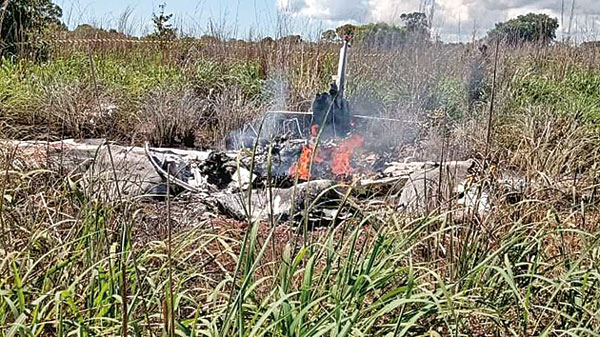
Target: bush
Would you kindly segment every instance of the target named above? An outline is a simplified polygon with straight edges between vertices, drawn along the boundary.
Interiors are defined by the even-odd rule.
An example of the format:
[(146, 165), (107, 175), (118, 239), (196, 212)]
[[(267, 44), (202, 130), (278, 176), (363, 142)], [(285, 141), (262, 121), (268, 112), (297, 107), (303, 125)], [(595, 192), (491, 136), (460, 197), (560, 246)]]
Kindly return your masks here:
[(427, 110), (440, 112), (452, 120), (456, 121), (461, 120), (465, 117), (465, 112), (468, 110), (466, 106), (467, 98), (466, 86), (462, 80), (450, 77), (442, 78), (434, 87), (427, 105)]
[(44, 87), (44, 94), (42, 98), (43, 113), (40, 119), (46, 121), (40, 125), (47, 125), (53, 138), (97, 138), (105, 136), (109, 132), (116, 134), (115, 130), (118, 116), (118, 105), (114, 101), (115, 97), (100, 87), (98, 91), (92, 84), (79, 82), (67, 83), (58, 82)]
[(496, 24), (495, 28), (488, 32), (488, 38), (495, 40), (499, 39), (513, 45), (526, 42), (538, 42), (547, 45), (555, 39), (557, 30), (559, 26), (557, 19), (551, 18), (545, 14), (540, 14), (531, 13), (519, 16), (506, 22)]
[(178, 88), (171, 86), (162, 86), (143, 96), (140, 102), (141, 107), (136, 117), (140, 123), (137, 131), (141, 133), (153, 146), (169, 146), (182, 145), (193, 148), (196, 136), (196, 132), (206, 127), (209, 104), (206, 100), (199, 98), (190, 88)]
[(60, 28), (64, 28), (60, 21), (62, 14), (62, 9), (49, 0), (17, 0), (15, 1), (7, 1), (6, 9), (2, 14), (2, 20), (0, 20), (0, 56), (7, 56), (16, 55), (21, 57), (26, 56), (31, 56), (38, 58), (45, 55), (47, 46), (34, 42), (35, 38), (42, 36), (50, 30)]

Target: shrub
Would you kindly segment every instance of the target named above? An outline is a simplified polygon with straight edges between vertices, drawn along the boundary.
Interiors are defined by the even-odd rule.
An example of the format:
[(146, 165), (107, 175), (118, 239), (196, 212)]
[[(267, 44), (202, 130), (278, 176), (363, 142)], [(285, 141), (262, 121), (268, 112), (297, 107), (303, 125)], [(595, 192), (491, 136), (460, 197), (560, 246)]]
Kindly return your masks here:
[(182, 145), (190, 147), (194, 146), (196, 136), (196, 132), (206, 127), (209, 104), (207, 101), (199, 97), (189, 88), (179, 88), (171, 86), (162, 86), (142, 96), (140, 103), (141, 107), (136, 117), (140, 121), (137, 132), (140, 132), (153, 146), (169, 146)]
[(509, 20), (506, 22), (496, 24), (495, 28), (488, 32), (488, 38), (494, 40), (499, 39), (513, 45), (528, 42), (538, 42), (547, 45), (555, 39), (557, 30), (559, 25), (557, 18), (552, 18), (545, 14), (540, 14), (530, 13), (526, 15), (521, 15), (514, 19)]
[(0, 21), (0, 56), (14, 55), (21, 56), (30, 56), (39, 57), (44, 55), (46, 48), (43, 44), (35, 43), (34, 38), (41, 36), (51, 30), (59, 27), (63, 27), (60, 21), (62, 14), (62, 9), (49, 0), (20, 0), (16, 1), (5, 1), (6, 8), (2, 10), (2, 15)]

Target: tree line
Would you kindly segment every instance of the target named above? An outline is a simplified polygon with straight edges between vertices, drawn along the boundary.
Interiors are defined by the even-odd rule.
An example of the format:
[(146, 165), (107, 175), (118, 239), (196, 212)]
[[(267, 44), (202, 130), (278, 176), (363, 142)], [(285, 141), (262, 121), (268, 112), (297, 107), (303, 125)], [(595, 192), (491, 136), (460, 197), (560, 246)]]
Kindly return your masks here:
[[(415, 12), (400, 15), (402, 25), (398, 26), (385, 23), (371, 23), (363, 25), (356, 25), (348, 24), (322, 32), (321, 41), (328, 42), (337, 42), (349, 35), (356, 43), (379, 45), (395, 45), (399, 43), (416, 42), (432, 42), (431, 25), (425, 13)], [(548, 45), (556, 38), (556, 32), (559, 26), (558, 20), (545, 14), (529, 13), (504, 22), (496, 23), (494, 28), (487, 33), (485, 39), (489, 41), (499, 40), (508, 44), (537, 43)]]
[[(11, 0), (4, 2), (0, 10), (0, 56), (14, 55), (39, 57), (44, 55), (46, 48), (42, 43), (35, 43), (52, 31), (67, 31), (66, 26), (61, 22), (62, 14), (61, 8), (50, 0)], [(432, 27), (425, 13), (415, 12), (400, 15), (401, 25), (382, 23), (370, 23), (362, 25), (348, 24), (322, 32), (321, 41), (334, 44), (344, 38), (351, 38), (355, 44), (360, 44), (367, 47), (386, 48), (393, 48), (401, 44), (418, 42), (423, 43), (438, 41), (432, 34)], [(531, 42), (547, 45), (554, 41), (559, 24), (557, 19), (544, 14), (529, 13), (507, 21), (498, 23), (487, 33), (486, 40), (499, 40), (512, 45)], [(166, 4), (162, 4), (152, 18), (154, 31), (145, 38), (176, 39), (179, 34), (170, 22), (173, 15), (165, 12)], [(82, 25), (75, 31), (80, 33), (104, 31), (87, 25)], [(284, 42), (301, 42), (301, 36), (291, 35), (279, 39)], [(274, 42), (273, 38), (264, 38), (263, 42)], [(108, 33), (124, 35), (115, 31), (110, 31)]]

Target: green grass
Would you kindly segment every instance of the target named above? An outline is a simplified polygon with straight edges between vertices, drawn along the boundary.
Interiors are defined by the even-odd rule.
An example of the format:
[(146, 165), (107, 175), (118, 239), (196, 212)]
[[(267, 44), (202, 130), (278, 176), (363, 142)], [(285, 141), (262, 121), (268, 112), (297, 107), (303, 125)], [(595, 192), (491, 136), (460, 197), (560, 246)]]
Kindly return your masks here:
[[(451, 217), (438, 212), (420, 218), (391, 207), (357, 215), (335, 227), (312, 231), (249, 221), (232, 224), (221, 219), (184, 219), (193, 225), (173, 229), (172, 210), (189, 200), (171, 200), (169, 205), (108, 197), (101, 188), (91, 191), (79, 190), (80, 175), (26, 167), (28, 162), (9, 148), (2, 148), (0, 159), (0, 336), (120, 336), (125, 326), (131, 336), (168, 336), (172, 317), (177, 336), (599, 336), (600, 283), (597, 177), (599, 138), (594, 128), (597, 123), (600, 75), (583, 61), (558, 53), (539, 56), (538, 51), (518, 50), (505, 53), (500, 66), (496, 124), (490, 149), (491, 164), (486, 173), (493, 176), (496, 168), (510, 170), (528, 182), (519, 200), (508, 203), (501, 187), (490, 197), (496, 204), (487, 216)], [(111, 127), (91, 129), (84, 113), (100, 101), (112, 99), (124, 107), (116, 116), (119, 132), (134, 134), (142, 121), (152, 121), (156, 97), (180, 110), (187, 108), (190, 115), (176, 116), (186, 121), (207, 106), (203, 119), (216, 119), (219, 123), (202, 125), (201, 132), (227, 132), (243, 119), (260, 114), (256, 107), (274, 98), (264, 91), (270, 80), (283, 78), (289, 106), (296, 107), (313, 97), (315, 88), (325, 89), (336, 58), (293, 54), (276, 62), (253, 57), (178, 57), (165, 53), (115, 53), (93, 52), (93, 70), (88, 53), (64, 53), (45, 63), (3, 60), (0, 69), (0, 100), (3, 123), (26, 137), (47, 138), (45, 115), (52, 107), (58, 122), (73, 112), (74, 126), (82, 137), (116, 135)], [(487, 96), (470, 112), (467, 97), (468, 59), (462, 61), (463, 50), (414, 50), (389, 55), (366, 56), (358, 49), (352, 67), (351, 95), (365, 92), (381, 101), (385, 114), (400, 118), (419, 111), (424, 119), (439, 118), (439, 111), (452, 118), (451, 131), (456, 144), (468, 144), (462, 153), (477, 156), (483, 153)], [(432, 125), (424, 122), (417, 131), (425, 138), (435, 136)], [(191, 107), (178, 103), (191, 91), (199, 101)], [(492, 184), (486, 175), (474, 177), (483, 187)], [(222, 121), (234, 115), (239, 118), (229, 124)], [(483, 88), (489, 91), (489, 75)]]
[(522, 78), (518, 79), (518, 90), (517, 97), (519, 104), (542, 106), (552, 106), (557, 113), (565, 114), (569, 114), (575, 111), (581, 112), (585, 118), (594, 123), (600, 122), (600, 72), (594, 70), (578, 69), (572, 69), (565, 74), (563, 78), (557, 78), (551, 73), (541, 75), (531, 74), (524, 75)]
[[(600, 247), (598, 233), (570, 227), (571, 218), (550, 212), (538, 221), (525, 224), (516, 221), (493, 233), (476, 229), (477, 222), (447, 223), (442, 216), (407, 221), (398, 216), (387, 217), (384, 229), (375, 231), (368, 220), (353, 221), (313, 236), (309, 244), (274, 242), (276, 228), (251, 224), (246, 233), (247, 239), (226, 237), (206, 227), (184, 230), (173, 238), (173, 280), (176, 333), (183, 336), (402, 336), (425, 335), (474, 336), (484, 332), (496, 335), (596, 335), (600, 300), (597, 252)], [(60, 183), (42, 192), (46, 197), (52, 190), (55, 203), (78, 209), (73, 217), (61, 216), (52, 209), (38, 209), (33, 205), (25, 206), (33, 212), (21, 215), (20, 221), (40, 224), (32, 228), (11, 227), (12, 250), (2, 258), (4, 274), (0, 280), (0, 324), (2, 336), (82, 335), (115, 335), (120, 333), (123, 279), (127, 280), (129, 332), (136, 336), (165, 335), (164, 312), (168, 283), (168, 243), (162, 240), (138, 245), (131, 237), (140, 232), (139, 205), (100, 203), (91, 199), (82, 204), (68, 194), (60, 194), (64, 188)], [(218, 260), (228, 259), (239, 267), (237, 275), (230, 267), (222, 270), (206, 260), (214, 257)], [(20, 202), (5, 206), (3, 216), (14, 215), (23, 207)], [(538, 203), (532, 200), (519, 205), (521, 212), (537, 211)], [(578, 244), (577, 251), (564, 245), (574, 241)], [(36, 175), (32, 174), (22, 180), (25, 185)]]
[[(109, 90), (121, 91), (128, 99), (134, 99), (162, 85), (168, 84), (176, 86), (191, 82), (200, 87), (210, 87), (239, 83), (245, 94), (249, 96), (256, 95), (260, 88), (262, 77), (260, 66), (254, 62), (235, 61), (228, 63), (218, 63), (213, 61), (201, 59), (196, 61), (188, 67), (183, 67), (178, 65), (166, 64), (157, 57), (126, 57), (116, 54), (110, 54), (102, 57), (94, 56), (93, 60), (99, 85)], [(41, 93), (43, 88), (58, 83), (67, 84), (91, 82), (92, 78), (90, 71), (90, 57), (82, 53), (77, 53), (65, 58), (59, 58), (43, 63), (35, 63), (28, 61), (3, 60), (0, 76), (1, 89), (0, 96), (4, 101), (20, 97), (33, 97)]]
[(564, 50), (557, 48), (541, 52), (537, 55), (519, 58), (507, 58), (508, 67), (512, 68), (511, 87), (513, 91), (515, 105), (521, 105), (529, 107), (550, 107), (556, 114), (566, 116), (578, 113), (590, 122), (596, 124), (600, 121), (600, 73), (595, 65), (595, 51), (582, 49)]
[[(171, 92), (175, 95), (185, 90), (196, 92), (197, 100), (205, 100), (211, 105), (219, 104), (233, 90), (245, 100), (253, 100), (261, 94), (265, 77), (258, 62), (238, 60), (221, 62), (200, 58), (184, 65), (175, 64), (162, 59), (160, 54), (154, 53), (147, 55), (122, 55), (115, 53), (100, 56), (95, 54), (91, 57), (83, 53), (74, 53), (67, 56), (56, 58), (44, 63), (36, 63), (25, 60), (3, 60), (0, 69), (0, 108), (3, 112), (3, 119), (8, 120), (11, 125), (36, 130), (25, 134), (9, 132), (5, 137), (20, 138), (42, 137), (42, 133), (50, 134), (53, 139), (63, 137), (98, 137), (107, 136), (114, 139), (122, 139), (132, 134), (145, 132), (138, 121), (146, 119), (139, 115), (141, 106), (151, 97), (161, 92)], [(82, 116), (98, 114), (98, 98), (104, 106), (115, 106), (117, 112), (104, 121), (94, 116), (78, 118)], [(230, 119), (227, 111), (217, 111), (214, 118)], [(90, 120), (96, 120), (97, 126), (83, 124)], [(240, 100), (232, 103), (251, 107)], [(72, 111), (65, 116), (61, 116), (61, 111)], [(229, 130), (221, 130), (225, 135)]]

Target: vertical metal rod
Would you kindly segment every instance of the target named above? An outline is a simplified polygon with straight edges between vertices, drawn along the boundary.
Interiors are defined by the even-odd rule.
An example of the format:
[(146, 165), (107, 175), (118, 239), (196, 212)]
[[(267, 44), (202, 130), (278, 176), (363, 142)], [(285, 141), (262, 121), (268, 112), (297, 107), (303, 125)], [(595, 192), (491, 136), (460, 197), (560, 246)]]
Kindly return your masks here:
[[(336, 85), (338, 90), (336, 95), (333, 99), (333, 103), (336, 107), (340, 109), (344, 109), (344, 103), (343, 99), (344, 95), (346, 72), (347, 55), (348, 45), (348, 38), (344, 38), (342, 48), (341, 46), (338, 67), (338, 71), (336, 81)], [(336, 122), (335, 113), (332, 114), (333, 125), (334, 137), (337, 137)]]
[(336, 84), (338, 89), (338, 93), (337, 97), (341, 100), (343, 98), (345, 86), (346, 68), (347, 57), (348, 41), (344, 38), (343, 45), (340, 50), (340, 56), (338, 66), (338, 71), (336, 80)]

